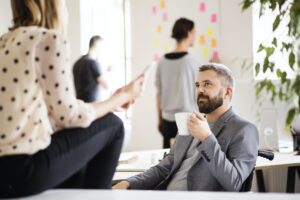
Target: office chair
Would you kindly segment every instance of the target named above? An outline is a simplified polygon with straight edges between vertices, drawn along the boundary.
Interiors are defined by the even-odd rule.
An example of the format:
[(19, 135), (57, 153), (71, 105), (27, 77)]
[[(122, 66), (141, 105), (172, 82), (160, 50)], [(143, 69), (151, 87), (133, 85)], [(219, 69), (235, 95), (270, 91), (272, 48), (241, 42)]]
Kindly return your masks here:
[[(254, 168), (248, 177), (244, 182), (241, 187), (240, 192), (249, 192), (251, 190), (252, 184), (253, 176), (255, 169), (256, 168)], [(258, 150), (258, 156), (265, 158), (269, 160), (273, 160), (274, 158), (274, 153), (270, 151), (264, 150)]]

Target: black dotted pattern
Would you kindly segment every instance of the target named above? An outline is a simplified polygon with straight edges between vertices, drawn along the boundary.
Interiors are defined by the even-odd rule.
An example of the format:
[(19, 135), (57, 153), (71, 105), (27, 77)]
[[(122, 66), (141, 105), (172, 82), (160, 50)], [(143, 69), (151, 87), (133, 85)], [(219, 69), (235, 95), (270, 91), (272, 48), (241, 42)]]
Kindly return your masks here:
[[(1, 98), (6, 99), (5, 101), (0, 100), (0, 117), (5, 120), (0, 123), (5, 124), (5, 127), (11, 127), (10, 130), (6, 130), (0, 129), (0, 143), (9, 145), (9, 150), (0, 147), (0, 156), (7, 151), (26, 151), (22, 145), (25, 143), (30, 146), (43, 141), (40, 136), (41, 132), (37, 133), (29, 130), (43, 130), (43, 128), (34, 129), (34, 126), (43, 126), (48, 127), (49, 120), (44, 114), (46, 108), (53, 119), (57, 127), (61, 128), (69, 126), (79, 126), (91, 121), (88, 116), (90, 109), (84, 104), (77, 102), (72, 90), (74, 81), (70, 79), (68, 68), (69, 60), (68, 50), (67, 46), (68, 42), (52, 30), (42, 31), (38, 28), (32, 30), (32, 28), (22, 28), (20, 34), (13, 34), (19, 30), (17, 29), (7, 34), (7, 38), (0, 37), (0, 92)], [(10, 139), (13, 134), (17, 134), (17, 138), (24, 143), (14, 142), (10, 144)], [(45, 134), (51, 134), (51, 130), (45, 129)], [(42, 90), (41, 94), (36, 91)], [(15, 51), (16, 47), (19, 51)], [(26, 124), (23, 120), (27, 120)]]

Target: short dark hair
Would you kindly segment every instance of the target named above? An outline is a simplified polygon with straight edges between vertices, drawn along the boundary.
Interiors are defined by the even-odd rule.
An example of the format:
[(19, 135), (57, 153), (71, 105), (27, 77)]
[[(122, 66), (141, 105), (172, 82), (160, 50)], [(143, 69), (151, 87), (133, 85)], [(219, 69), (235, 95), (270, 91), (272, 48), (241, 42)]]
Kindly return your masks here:
[(235, 82), (233, 75), (230, 69), (226, 66), (222, 64), (212, 63), (207, 63), (209, 64), (205, 64), (200, 67), (199, 68), (199, 72), (205, 71), (208, 70), (212, 70), (217, 73), (217, 74), (223, 78), (222, 83), (223, 85), (230, 86), (233, 88), (234, 88)]
[(89, 48), (90, 48), (94, 47), (95, 43), (100, 40), (102, 40), (102, 37), (98, 35), (94, 35), (96, 36), (91, 37), (89, 44)]
[(175, 23), (172, 30), (172, 38), (176, 39), (177, 42), (179, 42), (184, 39), (188, 37), (188, 32), (192, 31), (194, 28), (194, 22), (186, 18), (179, 18)]

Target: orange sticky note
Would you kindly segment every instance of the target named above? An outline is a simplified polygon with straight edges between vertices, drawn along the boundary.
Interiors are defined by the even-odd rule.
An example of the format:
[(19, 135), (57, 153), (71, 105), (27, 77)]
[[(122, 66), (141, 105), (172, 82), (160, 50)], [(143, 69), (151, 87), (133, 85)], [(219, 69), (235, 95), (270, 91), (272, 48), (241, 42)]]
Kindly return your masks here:
[(217, 45), (217, 40), (215, 39), (211, 39), (211, 47), (215, 48)]
[(200, 45), (204, 45), (206, 41), (205, 38), (204, 34), (203, 36), (202, 34), (199, 38), (199, 41)]
[(159, 24), (156, 29), (156, 32), (159, 33), (161, 32), (161, 26)]
[(166, 4), (164, 0), (161, 0), (160, 3), (160, 8), (163, 9), (166, 7)]

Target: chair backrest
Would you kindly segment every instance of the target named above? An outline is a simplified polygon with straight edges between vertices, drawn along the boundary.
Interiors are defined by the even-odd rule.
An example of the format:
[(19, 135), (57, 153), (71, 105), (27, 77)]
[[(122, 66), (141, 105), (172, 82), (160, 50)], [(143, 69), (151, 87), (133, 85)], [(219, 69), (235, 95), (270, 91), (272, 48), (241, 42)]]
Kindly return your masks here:
[[(255, 170), (255, 168), (254, 168), (249, 175), (242, 185), (241, 190), (240, 188), (240, 192), (247, 192), (251, 191), (252, 184), (254, 172)], [(273, 160), (274, 158), (274, 153), (270, 151), (263, 150), (259, 150), (258, 152), (258, 156), (265, 158), (269, 160)]]

